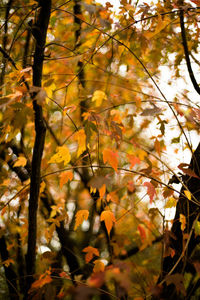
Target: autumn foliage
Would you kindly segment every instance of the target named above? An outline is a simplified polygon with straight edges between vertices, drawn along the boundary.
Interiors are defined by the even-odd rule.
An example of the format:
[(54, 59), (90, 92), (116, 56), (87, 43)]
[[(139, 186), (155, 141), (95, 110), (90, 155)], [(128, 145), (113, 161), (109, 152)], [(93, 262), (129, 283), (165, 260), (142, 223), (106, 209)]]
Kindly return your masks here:
[(200, 119), (199, 97), (200, 89), (197, 80), (200, 66), (198, 55), (200, 1), (139, 1), (120, 0), (118, 12), (108, 0), (105, 5), (92, 0), (38, 0), (0, 1), (1, 30), (0, 35), (0, 184), (0, 299), (69, 299), (94, 300), (129, 299), (134, 300), (155, 299), (197, 299), (200, 295), (200, 264), (199, 247), (200, 225), (199, 213), (200, 193), (200, 148), (198, 135)]

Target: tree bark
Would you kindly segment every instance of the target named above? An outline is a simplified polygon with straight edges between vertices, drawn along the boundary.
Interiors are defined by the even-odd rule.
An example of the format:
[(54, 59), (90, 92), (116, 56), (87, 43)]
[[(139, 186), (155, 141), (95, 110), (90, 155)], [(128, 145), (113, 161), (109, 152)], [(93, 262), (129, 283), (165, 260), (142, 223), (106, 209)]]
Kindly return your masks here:
[[(27, 298), (28, 292), (34, 279), (33, 276), (35, 274), (36, 266), (36, 250), (37, 228), (37, 216), (38, 202), (40, 186), (40, 173), (42, 156), (44, 147), (45, 137), (46, 130), (43, 118), (43, 111), (41, 105), (39, 105), (35, 99), (36, 94), (35, 93), (32, 95), (33, 101), (33, 106), (35, 114), (35, 131), (36, 133), (32, 159), (31, 174), (30, 193), (28, 213), (28, 248), (26, 258), (27, 283), (26, 285), (27, 289), (25, 299)], [(33, 69), (33, 86), (41, 87), (42, 83), (42, 77), (44, 54), (45, 45), (47, 32), (51, 10), (51, 0), (45, 1), (43, 0), (39, 2), (41, 6), (38, 17), (34, 25), (34, 30), (33, 34), (36, 40), (36, 44), (34, 56)]]
[[(196, 273), (193, 263), (200, 260), (194, 257), (193, 252), (195, 248), (200, 242), (199, 236), (195, 236), (194, 229), (194, 222), (199, 219), (200, 209), (199, 210), (200, 196), (200, 178), (192, 177), (188, 175), (184, 175), (183, 178), (184, 186), (182, 186), (180, 194), (176, 208), (176, 211), (167, 247), (169, 247), (174, 251), (174, 255), (169, 255), (164, 258), (163, 263), (163, 269), (157, 284), (162, 284), (162, 290), (160, 294), (159, 292), (159, 297), (155, 297), (155, 299), (183, 299), (190, 292), (183, 293), (179, 292), (177, 286), (177, 282), (168, 285), (166, 282), (167, 277), (176, 274), (184, 275), (185, 272), (189, 272), (193, 275), (197, 274)], [(190, 169), (194, 171), (196, 175), (200, 177), (200, 143), (194, 153), (190, 163)], [(180, 215), (184, 215), (186, 219), (185, 229), (181, 228)], [(192, 195), (192, 199), (190, 201), (184, 194), (184, 190), (186, 190), (186, 186)], [(187, 249), (185, 249), (185, 246), (188, 241)]]

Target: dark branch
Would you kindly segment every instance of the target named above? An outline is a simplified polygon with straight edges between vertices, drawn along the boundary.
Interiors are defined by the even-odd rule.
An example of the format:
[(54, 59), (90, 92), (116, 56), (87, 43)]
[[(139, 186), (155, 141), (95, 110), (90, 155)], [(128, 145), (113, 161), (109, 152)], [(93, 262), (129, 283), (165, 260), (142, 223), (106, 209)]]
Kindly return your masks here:
[(3, 57), (9, 61), (14, 67), (17, 71), (17, 67), (14, 61), (13, 60), (5, 50), (0, 46), (0, 51), (3, 55)]
[[(180, 11), (180, 22), (181, 30), (182, 42), (184, 50), (187, 67), (190, 78), (196, 92), (200, 95), (200, 88), (197, 82), (192, 69), (191, 64), (189, 52), (187, 41), (185, 28), (184, 21), (184, 11), (182, 8)], [(180, 5), (183, 6), (183, 0), (180, 0)]]
[[(28, 247), (26, 259), (27, 279), (27, 293), (33, 281), (33, 276), (35, 272), (36, 254), (37, 223), (37, 216), (38, 202), (40, 186), (40, 175), (41, 163), (44, 146), (45, 139), (46, 129), (43, 118), (43, 112), (42, 107), (38, 104), (36, 100), (34, 99), (35, 95), (32, 95), (33, 101), (33, 106), (35, 114), (35, 128), (36, 134), (33, 152), (31, 173), (30, 194), (28, 213)], [(42, 76), (44, 55), (44, 51), (48, 26), (51, 10), (51, 0), (42, 1), (40, 10), (36, 24), (35, 23), (36, 27), (40, 29), (40, 38), (36, 38), (36, 44), (34, 56), (33, 69), (33, 86), (41, 87), (42, 83)], [(25, 299), (28, 297), (25, 295)]]

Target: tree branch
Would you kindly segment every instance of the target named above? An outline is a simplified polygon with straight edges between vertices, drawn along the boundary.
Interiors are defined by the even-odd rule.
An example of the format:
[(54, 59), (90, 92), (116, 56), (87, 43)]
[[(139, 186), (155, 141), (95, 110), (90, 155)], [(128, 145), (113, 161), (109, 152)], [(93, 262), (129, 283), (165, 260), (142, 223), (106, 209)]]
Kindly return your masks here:
[[(200, 96), (200, 88), (197, 82), (192, 69), (191, 64), (188, 47), (187, 41), (185, 28), (184, 23), (184, 11), (182, 8), (180, 11), (180, 21), (181, 31), (182, 43), (184, 50), (186, 63), (189, 75), (192, 83), (196, 91)], [(180, 6), (183, 6), (184, 2), (185, 1), (181, 0), (179, 2)]]

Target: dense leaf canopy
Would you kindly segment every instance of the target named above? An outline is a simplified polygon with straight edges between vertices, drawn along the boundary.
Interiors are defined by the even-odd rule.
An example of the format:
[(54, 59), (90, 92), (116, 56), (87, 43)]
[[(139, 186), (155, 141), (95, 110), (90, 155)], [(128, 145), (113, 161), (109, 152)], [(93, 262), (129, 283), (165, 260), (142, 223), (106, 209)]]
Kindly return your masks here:
[(200, 88), (197, 81), (199, 72), (199, 23), (200, 1), (142, 1), (120, 0), (118, 13), (114, 11), (111, 3), (101, 4), (91, 0), (34, 0), (0, 0), (0, 155), (0, 255), (1, 259), (0, 280), (0, 299), (79, 299), (84, 300), (135, 299), (188, 299), (199, 296), (200, 270), (199, 246), (200, 224), (199, 218), (200, 150), (198, 144), (200, 116), (199, 100)]

